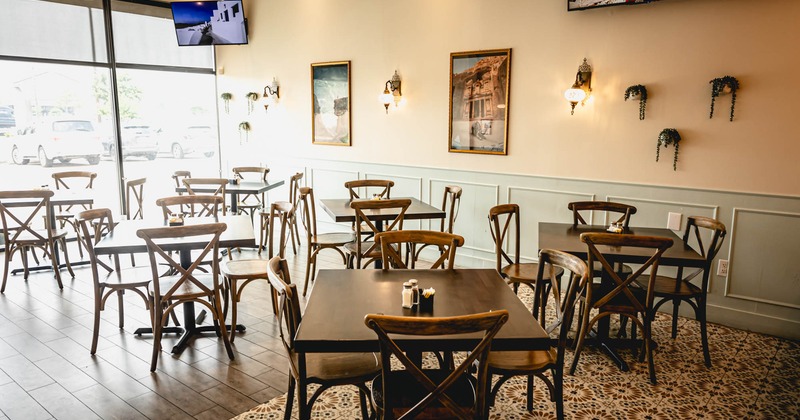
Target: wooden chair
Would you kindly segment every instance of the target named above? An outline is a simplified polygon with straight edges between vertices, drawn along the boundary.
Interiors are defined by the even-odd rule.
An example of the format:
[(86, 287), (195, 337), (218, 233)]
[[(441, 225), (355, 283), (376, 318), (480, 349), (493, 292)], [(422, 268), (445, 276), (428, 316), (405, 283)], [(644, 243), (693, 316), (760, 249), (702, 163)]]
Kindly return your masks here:
[[(296, 174), (290, 177), (289, 188), (289, 201), (296, 209), (298, 205), (300, 183), (304, 175), (302, 172), (297, 172)], [(299, 247), (301, 243), (300, 238), (299, 227), (296, 216), (298, 212), (295, 212), (290, 225), (291, 227), (291, 237), (294, 255), (297, 253), (297, 247)], [(296, 245), (294, 244), (296, 239)]]
[[(629, 227), (631, 215), (636, 214), (637, 210), (635, 206), (620, 203), (603, 201), (583, 201), (568, 203), (568, 209), (573, 212), (573, 228), (581, 224), (585, 225), (589, 224), (580, 212), (590, 212), (593, 216), (595, 211), (599, 211), (606, 212), (608, 218), (613, 219), (612, 215), (616, 215), (616, 220), (610, 220), (605, 226), (613, 222), (622, 226), (624, 233)], [(620, 263), (616, 264), (618, 272), (626, 276), (631, 274), (632, 270), (630, 266)], [(592, 269), (595, 277), (599, 277), (602, 272), (602, 268), (597, 261)], [(596, 224), (591, 216), (591, 224)]]
[(274, 254), (273, 247), (274, 236), (275, 230), (279, 230), (279, 240), (278, 255), (284, 257), (285, 253), (285, 249), (291, 234), (291, 228), (290, 224), (295, 210), (293, 205), (286, 201), (276, 201), (270, 205), (269, 215), (260, 233), (259, 248), (258, 253), (260, 254), (265, 247), (268, 251), (270, 259)]
[(316, 274), (316, 266), (318, 254), (325, 249), (329, 249), (334, 250), (339, 253), (343, 260), (343, 264), (347, 265), (347, 258), (345, 252), (341, 249), (346, 244), (354, 241), (355, 237), (353, 232), (339, 232), (317, 233), (315, 202), (313, 189), (309, 187), (300, 187), (298, 190), (299, 194), (298, 201), (301, 222), (304, 228), (308, 245), (307, 248), (307, 259), (305, 281), (303, 291), (305, 297), (309, 283), (309, 278), (313, 284)]
[[(222, 213), (224, 216), (226, 213), (225, 198), (226, 192), (226, 187), (228, 183), (228, 179), (218, 178), (187, 178), (182, 181), (185, 186), (189, 195), (204, 195), (219, 196), (223, 198)], [(196, 188), (199, 186), (209, 186), (216, 189), (210, 193), (198, 193), (192, 187)]]
[[(454, 224), (457, 218), (460, 207), (460, 201), (462, 193), (462, 187), (450, 185), (444, 188), (443, 200), (441, 208), (446, 214), (445, 218), (441, 219), (440, 232), (454, 233)], [(418, 248), (412, 247), (408, 249), (409, 253), (407, 260), (411, 261), (411, 269), (415, 268), (414, 265), (424, 247), (428, 246), (423, 244), (422, 246)]]
[[(488, 215), (491, 234), (495, 244), (496, 264), (496, 269), (507, 282), (512, 285), (516, 294), (520, 284), (525, 285), (535, 292), (534, 304), (541, 302), (540, 306), (533, 306), (533, 316), (543, 321), (548, 297), (553, 281), (547, 272), (542, 279), (538, 279), (539, 265), (535, 263), (520, 263), (520, 249), (521, 245), (520, 228), (520, 210), (518, 204), (502, 204), (491, 208)], [(507, 241), (513, 243), (513, 259), (505, 249), (504, 245)], [(560, 267), (555, 272), (557, 282), (561, 279), (563, 271)], [(537, 287), (539, 282), (544, 282), (543, 287)], [(513, 233), (513, 237), (508, 236)]]
[[(10, 269), (9, 265), (15, 253), (20, 252), (24, 270), (23, 278), (26, 282), (29, 277), (27, 252), (39, 249), (50, 259), (59, 288), (63, 289), (60, 271), (56, 258), (56, 241), (60, 244), (69, 273), (74, 279), (74, 274), (70, 265), (66, 242), (66, 232), (50, 225), (52, 218), (50, 200), (54, 193), (49, 190), (34, 190), (30, 191), (0, 191), (0, 219), (3, 227), (2, 234), (5, 246), (3, 279), (0, 293), (4, 293), (8, 275)], [(13, 205), (15, 199), (30, 201), (29, 205)], [(44, 218), (44, 229), (37, 228), (33, 223)]]
[(130, 291), (141, 297), (145, 305), (145, 309), (149, 310), (148, 287), (150, 280), (131, 281), (124, 279), (117, 265), (116, 274), (101, 280), (98, 271), (98, 266), (105, 266), (98, 260), (94, 250), (94, 245), (102, 239), (102, 235), (112, 231), (115, 225), (111, 211), (105, 208), (99, 208), (80, 212), (76, 220), (81, 228), (85, 247), (91, 264), (94, 298), (94, 318), (92, 340), (90, 354), (96, 354), (100, 324), (100, 314), (105, 308), (106, 303), (109, 297), (116, 294), (118, 303), (119, 325), (120, 330), (124, 328), (124, 310), (123, 295), (126, 291)]
[[(373, 235), (383, 231), (402, 230), (405, 213), (411, 204), (411, 199), (386, 199), (384, 200), (372, 200), (352, 201), (349, 206), (354, 209), (355, 213), (356, 240), (345, 245), (349, 267), (362, 268), (375, 261), (382, 258), (379, 245), (373, 241), (361, 241), (362, 232), (372, 233)], [(389, 209), (394, 209), (398, 210), (398, 214), (387, 226), (383, 226), (383, 221), (372, 222), (365, 211), (374, 210), (386, 210)], [(365, 263), (361, 263), (362, 259), (366, 259)]]
[(345, 182), (344, 186), (348, 189), (350, 200), (359, 199), (364, 198), (366, 199), (371, 198), (390, 199), (391, 188), (394, 186), (394, 181), (388, 180), (365, 179), (363, 180), (356, 180)]
[[(97, 176), (95, 172), (79, 171), (65, 171), (51, 174), (57, 190), (82, 189), (93, 190), (93, 183)], [(55, 215), (56, 220), (59, 224), (59, 228), (63, 229), (68, 223), (75, 233), (78, 244), (79, 257), (83, 258), (83, 253), (82, 242), (80, 236), (80, 230), (75, 220), (75, 216), (72, 204), (67, 206), (57, 206), (57, 211)], [(80, 205), (80, 210), (87, 210), (92, 208), (91, 204)]]
[[(488, 407), (491, 407), (500, 388), (507, 380), (520, 375), (527, 376), (527, 411), (533, 411), (533, 378), (537, 377), (543, 380), (549, 389), (551, 398), (556, 404), (556, 413), (559, 420), (564, 419), (563, 390), (564, 358), (568, 342), (568, 335), (572, 322), (576, 299), (586, 286), (589, 273), (586, 263), (576, 256), (555, 250), (544, 249), (539, 252), (539, 270), (536, 278), (542, 279), (547, 273), (552, 279), (556, 268), (569, 270), (570, 274), (564, 294), (561, 296), (560, 287), (551, 287), (556, 305), (556, 319), (554, 323), (546, 327), (546, 331), (551, 332), (558, 329), (558, 338), (557, 345), (549, 350), (527, 351), (490, 351), (487, 361), (488, 366), (487, 387), (490, 386), (494, 375), (502, 376), (490, 391)], [(552, 374), (552, 381), (543, 374), (548, 371)], [(537, 281), (538, 286), (546, 283)]]
[[(240, 194), (238, 198), (237, 207), (240, 214), (243, 213), (250, 215), (252, 223), (255, 213), (266, 207), (265, 193), (259, 194)], [(267, 182), (267, 177), (270, 171), (270, 168), (258, 167), (235, 167), (231, 169), (235, 176), (242, 180), (250, 180), (263, 182)]]
[[(363, 419), (370, 418), (367, 408), (367, 395), (369, 391), (366, 384), (382, 371), (377, 356), (373, 353), (338, 353), (334, 355), (319, 353), (310, 353), (300, 354), (295, 350), (294, 339), (302, 319), (300, 304), (296, 286), (291, 281), (288, 264), (282, 258), (275, 256), (268, 263), (268, 277), (272, 287), (276, 290), (279, 298), (279, 312), (277, 317), (280, 335), (289, 363), (289, 381), (284, 419), (290, 420), (296, 387), (297, 391), (299, 418), (304, 419), (309, 418), (315, 401), (327, 389), (333, 386), (352, 385), (358, 388)], [(307, 396), (307, 388), (309, 384), (319, 384), (320, 386), (308, 400)]]
[[(128, 220), (139, 220), (143, 219), (143, 189), (146, 182), (147, 178), (139, 178), (132, 180), (126, 181), (125, 208), (126, 209), (125, 214)], [(135, 267), (135, 261), (134, 254), (130, 253), (131, 265)]]
[[(652, 317), (662, 305), (669, 302), (673, 302), (672, 339), (676, 338), (679, 305), (683, 301), (687, 302), (692, 308), (699, 323), (705, 363), (707, 367), (711, 367), (711, 359), (708, 344), (706, 320), (706, 308), (708, 284), (713, 261), (722, 245), (726, 234), (726, 228), (724, 224), (715, 219), (699, 216), (689, 216), (683, 238), (684, 243), (689, 244), (694, 236), (700, 254), (705, 257), (705, 263), (703, 267), (687, 275), (683, 274), (683, 267), (679, 267), (676, 277), (656, 276), (653, 293), (657, 301), (652, 311)], [(699, 285), (691, 282), (702, 273)], [(636, 282), (642, 287), (647, 287), (646, 283), (640, 279)], [(709, 240), (707, 244), (703, 242), (703, 237)]]
[[(179, 171), (175, 171), (172, 176), (173, 180), (175, 181), (176, 187), (177, 188), (182, 187), (184, 186), (183, 181), (184, 179), (191, 178), (192, 176), (190, 171), (180, 170)], [(176, 193), (179, 195), (183, 195), (184, 194), (180, 192)]]
[(430, 245), (438, 247), (440, 256), (432, 265), (430, 269), (445, 268), (451, 271), (454, 267), (456, 249), (464, 244), (464, 240), (462, 236), (449, 233), (423, 230), (396, 230), (398, 231), (381, 232), (375, 235), (375, 243), (380, 245), (382, 259), (382, 266), (385, 271), (391, 267), (405, 269), (410, 265), (413, 269), (416, 258), (407, 264), (403, 262), (399, 250), (403, 249), (403, 245), (419, 245), (426, 246)]
[[(486, 402), (488, 379), (487, 359), (493, 338), (508, 319), (508, 313), (505, 309), (484, 313), (450, 317), (411, 317), (368, 314), (365, 318), (365, 324), (375, 332), (379, 340), (382, 371), (381, 376), (372, 381), (372, 395), (375, 405), (383, 419), (440, 418), (445, 416), (463, 419), (484, 419), (488, 417)], [(455, 369), (422, 369), (413, 362), (395, 340), (404, 335), (431, 336), (472, 333), (483, 332), (483, 337)], [(391, 361), (392, 355), (404, 366), (405, 370), (392, 370)], [(478, 364), (476, 379), (468, 373), (475, 360)]]
[(160, 198), (156, 200), (156, 205), (161, 207), (164, 220), (167, 221), (170, 217), (182, 215), (185, 217), (217, 217), (219, 211), (223, 206), (223, 199), (219, 196), (181, 195), (183, 196), (176, 196)]
[[(656, 378), (652, 350), (652, 342), (650, 325), (652, 320), (650, 314), (653, 307), (654, 285), (661, 256), (674, 242), (670, 238), (607, 233), (583, 233), (580, 237), (582, 242), (586, 243), (588, 248), (588, 266), (592, 267), (595, 261), (599, 262), (603, 270), (604, 283), (585, 288), (585, 292), (581, 297), (584, 308), (581, 312), (581, 321), (575, 353), (569, 374), (574, 374), (584, 345), (585, 338), (590, 332), (595, 323), (605, 317), (616, 314), (629, 319), (642, 329), (642, 336), (644, 344), (644, 351), (640, 353), (640, 362), (646, 355), (651, 384), (656, 384)], [(597, 246), (624, 247), (634, 247), (648, 249), (653, 253), (637, 270), (628, 276), (621, 275), (598, 249)], [(635, 281), (649, 268), (647, 288), (643, 289), (637, 286)], [(590, 317), (591, 309), (598, 309), (596, 316)]]
[[(146, 242), (151, 268), (152, 278), (150, 295), (152, 299), (150, 309), (153, 326), (153, 350), (150, 370), (155, 371), (161, 347), (161, 338), (168, 314), (172, 313), (177, 305), (189, 302), (206, 306), (212, 315), (216, 326), (218, 327), (229, 358), (233, 361), (234, 355), (224, 321), (221, 304), (221, 287), (218, 276), (219, 271), (218, 260), (220, 235), (226, 230), (227, 225), (223, 223), (212, 223), (210, 224), (144, 229), (137, 230), (137, 235)], [(188, 268), (185, 268), (157, 243), (174, 238), (199, 237), (211, 237), (207, 242), (186, 246), (191, 249), (201, 249), (199, 255)], [(160, 277), (158, 270), (159, 260), (164, 261), (179, 274), (170, 276)], [(207, 255), (211, 257), (212, 271), (206, 274), (196, 274), (197, 269)]]

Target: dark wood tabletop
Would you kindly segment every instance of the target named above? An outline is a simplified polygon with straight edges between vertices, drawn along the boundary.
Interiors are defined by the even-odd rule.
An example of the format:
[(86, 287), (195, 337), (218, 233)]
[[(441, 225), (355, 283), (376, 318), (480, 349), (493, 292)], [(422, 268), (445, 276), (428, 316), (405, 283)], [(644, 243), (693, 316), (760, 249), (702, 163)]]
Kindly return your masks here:
[[(95, 251), (98, 255), (105, 254), (142, 253), (147, 252), (147, 248), (143, 239), (138, 237), (136, 233), (139, 229), (147, 228), (164, 227), (166, 223), (161, 219), (146, 219), (142, 220), (125, 220), (118, 222), (113, 231), (104, 237), (95, 247)], [(228, 216), (221, 216), (216, 219), (212, 218), (184, 218), (186, 225), (209, 223), (217, 221), (227, 223), (227, 228), (220, 237), (220, 247), (252, 247), (256, 245), (253, 227), (249, 215), (230, 215)], [(189, 246), (201, 246), (209, 241), (203, 241), (203, 236), (187, 238), (172, 239), (170, 243), (164, 243), (156, 242), (163, 246), (165, 250), (178, 251)]]
[[(226, 194), (259, 194), (281, 186), (284, 184), (283, 179), (275, 182), (249, 181), (242, 181), (238, 184), (227, 184), (225, 187)], [(216, 185), (210, 185), (206, 186), (202, 185), (193, 185), (191, 190), (201, 193), (213, 193), (220, 187)], [(176, 187), (176, 192), (185, 193), (188, 191), (184, 185), (180, 187)]]
[[(606, 227), (594, 225), (578, 225), (574, 227), (568, 223), (553, 223), (539, 222), (539, 249), (555, 249), (575, 255), (583, 259), (588, 259), (588, 246), (580, 240), (580, 234), (588, 232), (599, 232), (606, 233)], [(637, 235), (666, 237), (673, 240), (673, 246), (666, 250), (660, 261), (660, 265), (692, 267), (704, 267), (705, 259), (697, 252), (685, 244), (683, 240), (671, 230), (663, 228), (631, 227), (623, 233)], [(611, 262), (643, 263), (653, 255), (652, 250), (632, 247), (620, 247), (598, 246), (598, 250)]]
[[(351, 199), (322, 199), (320, 202), (325, 212), (331, 216), (335, 222), (355, 222), (355, 211), (350, 207)], [(446, 216), (444, 211), (421, 201), (415, 198), (410, 198), (412, 202), (405, 214), (404, 220), (429, 219), (443, 218)], [(399, 214), (397, 209), (381, 209), (376, 210), (365, 210), (365, 214), (373, 221), (384, 220), (392, 220)], [(406, 197), (393, 197), (396, 198), (408, 198)]]
[[(494, 339), (492, 347), (499, 350), (544, 349), (551, 345), (551, 340), (520, 300), (493, 269), (421, 270), (320, 270), (295, 339), (297, 352), (355, 352), (378, 351), (377, 335), (364, 324), (364, 316), (369, 313), (379, 313), (390, 315), (437, 317), (462, 315), (504, 309), (509, 311), (509, 319)], [(396, 339), (406, 350), (471, 350), (480, 338), (479, 334), (435, 338), (408, 336)], [(401, 305), (402, 283), (413, 278), (418, 280), (420, 289), (432, 287), (436, 290), (432, 312), (419, 312), (414, 309), (404, 309)]]

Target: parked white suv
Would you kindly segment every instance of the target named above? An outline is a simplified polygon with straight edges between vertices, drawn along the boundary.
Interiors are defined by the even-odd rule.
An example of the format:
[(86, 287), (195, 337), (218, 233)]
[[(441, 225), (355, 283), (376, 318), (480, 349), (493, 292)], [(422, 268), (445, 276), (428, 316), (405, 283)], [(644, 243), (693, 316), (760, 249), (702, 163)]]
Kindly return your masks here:
[(99, 163), (103, 149), (100, 137), (89, 120), (73, 119), (64, 118), (51, 120), (26, 128), (23, 134), (15, 137), (11, 152), (11, 156), (14, 163), (22, 165), (27, 164), (32, 159), (37, 159), (42, 167), (51, 167), (55, 159), (63, 163), (67, 163), (74, 159), (86, 159), (91, 166)]

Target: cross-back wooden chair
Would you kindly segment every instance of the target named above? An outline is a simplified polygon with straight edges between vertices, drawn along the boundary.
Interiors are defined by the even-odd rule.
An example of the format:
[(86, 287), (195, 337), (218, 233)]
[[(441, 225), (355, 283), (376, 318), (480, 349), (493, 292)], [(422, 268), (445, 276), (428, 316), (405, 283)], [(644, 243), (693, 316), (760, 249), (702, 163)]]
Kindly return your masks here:
[(465, 244), (462, 236), (444, 232), (421, 230), (395, 230), (397, 231), (381, 232), (375, 235), (375, 242), (380, 246), (382, 257), (382, 267), (385, 271), (391, 267), (405, 270), (409, 266), (414, 267), (414, 261), (407, 263), (403, 261), (400, 252), (404, 246), (411, 245), (438, 246), (440, 257), (432, 263), (431, 269), (443, 268), (453, 270), (457, 248)]
[(98, 337), (100, 326), (100, 314), (105, 308), (107, 300), (113, 295), (117, 296), (119, 320), (119, 329), (124, 328), (124, 308), (123, 295), (126, 291), (130, 291), (141, 297), (144, 302), (145, 309), (149, 310), (148, 286), (151, 280), (133, 280), (125, 279), (119, 269), (119, 264), (117, 259), (117, 269), (115, 273), (101, 280), (98, 270), (99, 265), (110, 271), (108, 267), (100, 261), (94, 251), (94, 245), (102, 239), (103, 234), (113, 231), (114, 223), (111, 210), (104, 208), (83, 211), (77, 215), (77, 222), (82, 229), (84, 243), (91, 265), (94, 299), (94, 317), (92, 339), (90, 353), (95, 354), (97, 349)]
[[(726, 233), (726, 228), (724, 224), (715, 219), (701, 216), (689, 216), (683, 238), (684, 243), (689, 244), (693, 241), (696, 245), (696, 250), (706, 259), (703, 267), (686, 274), (683, 267), (679, 267), (675, 277), (657, 275), (654, 285), (654, 296), (657, 301), (652, 311), (652, 316), (665, 303), (672, 302), (673, 306), (672, 333), (672, 339), (676, 338), (679, 306), (681, 302), (687, 302), (693, 309), (697, 320), (700, 324), (700, 331), (704, 357), (704, 361), (707, 367), (711, 367), (711, 359), (708, 344), (706, 318), (707, 289), (713, 261), (723, 244)], [(641, 279), (637, 280), (639, 286), (646, 287), (646, 283)], [(698, 276), (700, 276), (699, 284), (693, 283)], [(705, 236), (707, 243), (703, 240)]]
[[(59, 288), (63, 289), (59, 266), (56, 257), (56, 241), (60, 244), (69, 273), (74, 279), (74, 274), (70, 265), (66, 242), (66, 232), (51, 225), (52, 218), (50, 200), (54, 193), (49, 190), (33, 190), (29, 191), (0, 191), (0, 218), (3, 227), (2, 234), (5, 246), (3, 279), (0, 293), (4, 293), (10, 267), (10, 263), (15, 253), (20, 252), (24, 271), (23, 277), (26, 282), (29, 275), (28, 267), (27, 252), (39, 249), (50, 259)], [(36, 226), (43, 218), (45, 227)], [(22, 205), (13, 203), (24, 200), (26, 204)]]
[[(652, 351), (653, 349), (650, 326), (652, 319), (650, 315), (653, 307), (654, 289), (660, 258), (665, 251), (672, 246), (673, 240), (669, 238), (623, 234), (603, 233), (583, 233), (580, 237), (581, 241), (587, 244), (588, 252), (588, 266), (592, 267), (595, 261), (600, 263), (603, 273), (604, 283), (585, 288), (585, 293), (580, 297), (583, 301), (583, 307), (577, 345), (569, 374), (574, 374), (585, 342), (585, 338), (598, 321), (613, 314), (617, 314), (630, 320), (642, 330), (644, 349), (640, 354), (640, 361), (647, 357), (649, 374), (651, 383), (656, 384), (656, 377)], [(626, 277), (612, 266), (613, 262), (599, 250), (597, 246), (622, 247), (635, 247), (650, 250), (648, 259), (634, 272)], [(643, 289), (636, 284), (636, 280), (649, 269), (647, 287)], [(591, 309), (598, 309), (598, 313), (592, 317)]]
[[(618, 224), (623, 228), (623, 232), (628, 230), (631, 216), (637, 212), (637, 207), (622, 203), (603, 201), (581, 201), (568, 203), (568, 208), (573, 214), (573, 227), (577, 227), (580, 224), (585, 225), (590, 224), (605, 224), (606, 226), (612, 223)], [(615, 268), (623, 275), (630, 275), (633, 271), (629, 265), (618, 263)], [(596, 223), (593, 216), (598, 211), (606, 213), (608, 223)], [(592, 269), (595, 277), (601, 277), (602, 269), (596, 261)], [(584, 217), (587, 213), (592, 215), (592, 217)], [(587, 223), (587, 219), (591, 221)]]
[(221, 207), (223, 207), (223, 200), (221, 196), (187, 195), (180, 196), (164, 197), (156, 200), (156, 205), (161, 207), (164, 220), (167, 221), (170, 217), (182, 215), (186, 217), (217, 217)]
[[(441, 208), (446, 214), (445, 218), (441, 219), (440, 232), (454, 233), (454, 225), (457, 218), (460, 207), (460, 201), (462, 193), (462, 188), (458, 186), (448, 185), (444, 189), (442, 204)], [(421, 252), (427, 245), (424, 244), (417, 249), (413, 246), (409, 248), (409, 255), (406, 260), (411, 261), (411, 268), (415, 268), (414, 265)]]
[[(525, 285), (535, 292), (534, 304), (541, 302), (540, 306), (533, 308), (534, 316), (543, 319), (550, 288), (553, 282), (548, 272), (542, 279), (538, 279), (539, 264), (535, 263), (522, 263), (520, 252), (521, 246), (520, 225), (520, 209), (518, 204), (500, 204), (491, 208), (488, 215), (491, 236), (495, 244), (496, 268), (498, 272), (513, 288), (517, 294), (520, 284)], [(556, 281), (560, 280), (563, 273), (563, 269), (557, 268), (556, 273)], [(543, 282), (542, 287), (537, 288), (538, 282)], [(505, 247), (506, 243), (510, 243), (508, 252)]]
[[(188, 178), (192, 178), (191, 172), (189, 171), (183, 170), (179, 170), (174, 172), (172, 176), (171, 176), (175, 182), (177, 188), (178, 187), (184, 187), (183, 180)], [(182, 196), (182, 193), (178, 193), (181, 194)]]
[(367, 179), (362, 180), (356, 180), (345, 182), (344, 186), (348, 189), (350, 200), (361, 199), (363, 194), (364, 199), (374, 198), (387, 199), (391, 199), (391, 189), (394, 185), (394, 181), (389, 180)]
[[(298, 172), (291, 176), (289, 182), (289, 201), (296, 209), (298, 205), (300, 183), (304, 175), (302, 172)], [(291, 222), (292, 244), (293, 250), (296, 255), (297, 249), (301, 243), (300, 239), (299, 226), (296, 216), (298, 212), (295, 212)], [(297, 244), (295, 246), (295, 239)]]
[[(384, 200), (370, 200), (352, 201), (349, 206), (355, 210), (356, 241), (345, 245), (346, 252), (348, 257), (348, 266), (356, 268), (362, 268), (381, 258), (380, 246), (374, 241), (360, 241), (363, 232), (374, 234), (384, 231), (402, 230), (405, 214), (411, 203), (411, 199), (388, 199)], [(372, 210), (380, 211), (393, 209), (398, 212), (397, 216), (385, 225), (382, 220), (374, 222), (368, 217)], [(362, 265), (362, 259), (366, 261)]]
[[(493, 338), (508, 319), (508, 313), (505, 309), (490, 312), (450, 317), (412, 317), (369, 314), (365, 317), (365, 324), (377, 334), (380, 348), (382, 371), (381, 376), (372, 382), (372, 394), (374, 403), (384, 419), (408, 419), (423, 415), (430, 418), (451, 417), (462, 419), (484, 419), (488, 417), (487, 402), (488, 371), (486, 362)], [(475, 333), (483, 332), (482, 338), (455, 369), (422, 369), (414, 363), (395, 340), (404, 335), (432, 336)], [(392, 370), (391, 357), (397, 358), (405, 370)], [(476, 379), (468, 372), (476, 360), (478, 364)]]
[[(291, 284), (290, 271), (286, 261), (277, 256), (270, 259), (267, 270), (270, 283), (277, 293), (279, 304), (278, 320), (279, 334), (289, 362), (289, 380), (284, 418), (288, 420), (291, 415), (296, 388), (299, 407), (298, 409), (301, 419), (309, 418), (313, 405), (322, 392), (333, 386), (352, 385), (358, 388), (363, 419), (370, 418), (367, 408), (367, 396), (369, 392), (366, 384), (382, 371), (377, 356), (373, 353), (337, 353), (334, 358), (329, 354), (315, 353), (298, 354), (295, 349), (294, 338), (302, 320), (302, 314), (296, 285)], [(320, 386), (308, 400), (307, 396), (307, 388), (309, 384), (319, 384)]]
[[(95, 172), (81, 171), (66, 171), (51, 174), (57, 190), (76, 190), (80, 189), (93, 190), (93, 183), (97, 176)], [(83, 249), (81, 245), (80, 230), (77, 224), (74, 220), (76, 211), (87, 210), (92, 208), (92, 204), (84, 204), (76, 206), (72, 205), (57, 206), (57, 210), (55, 217), (62, 230), (68, 224), (76, 234), (76, 238), (79, 244), (78, 251), (81, 258), (83, 258)]]
[[(183, 183), (187, 190), (187, 194), (192, 195), (209, 195), (222, 197), (223, 201), (223, 204), (221, 208), (222, 214), (225, 215), (226, 211), (225, 201), (226, 197), (226, 187), (228, 183), (228, 179), (218, 178), (188, 178), (183, 180)], [(204, 186), (212, 188), (214, 192), (206, 193), (201, 193), (196, 190), (201, 186)]]
[[(189, 302), (206, 306), (212, 315), (215, 323), (218, 328), (229, 358), (233, 361), (234, 355), (225, 324), (222, 309), (221, 285), (219, 281), (218, 257), (220, 235), (228, 228), (224, 222), (199, 225), (141, 229), (136, 234), (146, 242), (150, 261), (152, 278), (150, 295), (152, 299), (150, 309), (153, 326), (153, 350), (150, 370), (155, 371), (161, 347), (162, 332), (169, 315), (178, 305)], [(189, 267), (183, 267), (179, 261), (174, 260), (173, 255), (159, 245), (160, 242), (177, 238), (198, 238), (192, 243), (183, 245), (181, 253), (190, 250), (200, 250), (198, 257), (189, 259), (193, 262)], [(178, 274), (169, 276), (160, 276), (158, 269), (159, 261), (165, 262)], [(209, 273), (197, 274), (198, 268), (206, 256), (210, 257), (212, 269)]]
[(341, 249), (346, 244), (354, 241), (355, 237), (353, 232), (339, 232), (319, 233), (317, 229), (315, 202), (313, 189), (309, 187), (300, 187), (298, 190), (299, 194), (298, 201), (299, 206), (297, 210), (300, 212), (300, 219), (306, 233), (307, 245), (307, 255), (305, 281), (303, 289), (303, 296), (307, 295), (306, 294), (310, 279), (313, 284), (315, 278), (316, 270), (317, 256), (322, 250), (327, 249), (335, 250), (342, 258), (343, 264), (347, 265), (347, 258), (345, 252)]
[[(125, 214), (128, 220), (139, 220), (143, 219), (143, 191), (147, 178), (140, 178), (126, 181), (125, 208), (126, 209)], [(132, 266), (135, 266), (135, 260), (134, 255), (132, 252), (130, 255)]]
[[(538, 278), (542, 278), (547, 274), (553, 277), (556, 267), (570, 272), (563, 297), (559, 287), (551, 287), (556, 310), (555, 321), (544, 329), (549, 333), (558, 329), (558, 338), (556, 346), (547, 350), (515, 351), (490, 351), (487, 361), (488, 367), (487, 386), (491, 386), (493, 375), (501, 376), (492, 389), (489, 398), (489, 408), (493, 405), (498, 391), (505, 382), (515, 376), (527, 375), (527, 411), (533, 411), (533, 381), (535, 376), (544, 381), (548, 388), (551, 398), (556, 404), (556, 413), (559, 420), (564, 419), (563, 389), (564, 360), (577, 297), (586, 288), (589, 271), (586, 263), (576, 256), (555, 250), (542, 249), (539, 254), (539, 267)], [(545, 328), (545, 321), (542, 317), (539, 322)], [(552, 380), (543, 374), (550, 371)]]
[[(250, 215), (252, 223), (255, 214), (266, 206), (265, 193), (258, 194), (240, 194), (238, 197), (237, 207), (240, 213), (244, 213)], [(270, 169), (263, 167), (258, 167), (244, 166), (231, 168), (234, 176), (245, 181), (253, 181), (266, 182)]]
[(274, 240), (276, 230), (278, 234), (279, 241), (277, 251), (277, 255), (284, 257), (286, 246), (291, 237), (291, 228), (290, 224), (293, 217), (295, 209), (293, 205), (286, 201), (277, 201), (270, 204), (269, 215), (264, 229), (261, 230), (259, 244), (259, 255), (265, 247), (270, 258), (275, 255)]

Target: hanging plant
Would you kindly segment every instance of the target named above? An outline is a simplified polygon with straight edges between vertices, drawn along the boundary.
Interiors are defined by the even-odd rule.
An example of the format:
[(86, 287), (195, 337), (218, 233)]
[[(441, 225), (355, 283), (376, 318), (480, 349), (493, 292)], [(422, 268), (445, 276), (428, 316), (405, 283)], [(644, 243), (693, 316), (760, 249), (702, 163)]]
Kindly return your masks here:
[(245, 95), (247, 96), (246, 97), (248, 102), (248, 114), (251, 114), (254, 108), (254, 104), (259, 98), (259, 94), (256, 92), (250, 92)]
[(225, 92), (220, 95), (220, 98), (224, 101), (224, 105), (226, 114), (229, 114), (229, 104), (233, 97), (233, 96), (230, 92)]
[(674, 154), (673, 165), (673, 169), (675, 172), (677, 164), (679, 149), (679, 144), (681, 137), (679, 133), (676, 129), (670, 128), (666, 128), (661, 131), (658, 138), (657, 144), (657, 148), (656, 161), (659, 162), (660, 150), (661, 146), (666, 147), (673, 145), (675, 149)]
[(731, 93), (731, 107), (729, 120), (733, 122), (736, 97), (736, 93), (739, 86), (739, 82), (734, 76), (727, 76), (713, 79), (709, 82), (712, 86), (711, 97), (711, 105), (709, 118), (713, 117), (715, 101), (716, 98), (722, 94)]
[(644, 121), (645, 117), (645, 112), (647, 97), (647, 88), (643, 85), (634, 85), (629, 87), (625, 90), (624, 99), (626, 102), (629, 98), (634, 99), (639, 99), (639, 119)]
[(251, 129), (249, 122), (245, 121), (244, 121), (239, 124), (239, 127), (240, 143), (241, 145), (243, 143), (242, 138), (243, 133), (244, 135), (244, 142), (248, 142), (249, 140), (249, 132)]

